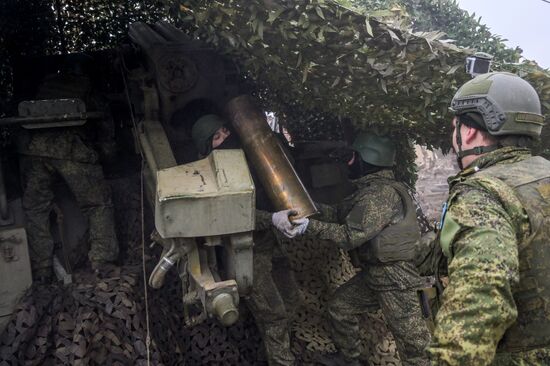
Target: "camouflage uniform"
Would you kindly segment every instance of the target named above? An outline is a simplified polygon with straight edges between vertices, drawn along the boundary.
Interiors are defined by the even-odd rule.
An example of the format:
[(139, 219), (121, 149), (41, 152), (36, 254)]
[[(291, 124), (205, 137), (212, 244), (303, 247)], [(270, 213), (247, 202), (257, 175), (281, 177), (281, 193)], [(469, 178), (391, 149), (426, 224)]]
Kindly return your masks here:
[[(260, 183), (253, 166), (249, 165), (256, 189), (256, 226), (253, 235), (253, 280), (251, 292), (245, 300), (253, 315), (257, 326), (261, 334), (269, 366), (279, 365), (290, 366), (295, 364), (295, 359), (290, 346), (290, 324), (298, 299), (298, 288), (287, 257), (282, 249), (271, 224), (271, 216), (267, 213), (273, 209), (265, 191)], [(216, 115), (205, 115), (198, 119), (192, 127), (192, 137), (201, 157), (207, 155), (212, 149), (212, 137), (217, 130), (224, 126), (225, 121)], [(241, 143), (234, 131), (215, 149), (234, 149), (241, 148)]]
[(267, 212), (271, 210), (271, 205), (264, 190), (257, 180), (255, 172), (251, 169), (257, 190), (256, 195), (256, 226), (253, 235), (254, 246), (253, 251), (253, 281), (251, 294), (245, 300), (253, 315), (262, 337), (269, 365), (281, 365), (290, 366), (295, 364), (295, 357), (291, 350), (290, 341), (290, 329), (293, 316), (299, 299), (297, 283), (286, 254), (277, 239), (274, 229), (271, 225), (271, 215)]
[[(110, 188), (104, 178), (102, 169), (98, 162), (98, 153), (91, 147), (86, 139), (89, 134), (88, 126), (32, 130), (22, 133), (18, 142), (24, 186), (23, 205), (26, 214), (28, 235), (32, 266), (35, 276), (48, 275), (51, 271), (54, 246), (50, 231), (49, 216), (53, 206), (54, 195), (52, 186), (58, 177), (62, 178), (72, 192), (88, 222), (89, 228), (88, 238), (90, 245), (89, 259), (94, 264), (114, 261), (118, 256), (118, 245), (114, 228), (114, 219)], [(57, 75), (46, 79), (37, 94), (37, 99), (72, 98), (80, 98), (86, 102), (89, 111), (94, 104), (89, 94), (89, 79), (85, 77), (62, 75)], [(95, 125), (92, 127), (111, 138), (112, 129)]]
[(251, 294), (246, 298), (246, 302), (254, 317), (257, 326), (262, 336), (267, 358), (269, 365), (283, 365), (290, 366), (295, 364), (295, 359), (290, 346), (290, 325), (293, 313), (297, 300), (297, 288), (292, 272), (288, 272), (290, 285), (290, 293), (281, 291), (279, 284), (274, 281), (274, 277), (281, 269), (274, 265), (273, 259), (281, 249), (275, 235), (271, 229), (254, 231), (253, 236), (254, 240), (253, 257), (253, 281)]
[[(386, 168), (376, 173), (367, 175), (353, 182), (358, 188), (356, 192), (344, 200), (336, 209), (325, 205), (319, 205), (324, 222), (311, 219), (305, 235), (312, 235), (320, 239), (331, 240), (346, 250), (356, 250), (363, 269), (349, 281), (337, 289), (328, 306), (334, 341), (341, 353), (348, 359), (357, 359), (361, 353), (358, 315), (377, 309), (382, 309), (387, 323), (395, 339), (399, 353), (404, 365), (428, 365), (424, 350), (431, 337), (421, 313), (416, 292), (422, 285), (422, 280), (406, 254), (400, 258), (402, 253), (410, 252), (411, 248), (388, 248), (392, 244), (385, 244), (385, 248), (378, 248), (388, 252), (386, 256), (375, 253), (376, 242), (388, 229), (404, 220), (405, 209), (402, 197), (394, 187), (399, 184), (394, 180), (392, 171)], [(411, 215), (406, 215), (414, 220), (412, 231), (405, 233), (414, 240), (419, 234), (414, 207)]]
[(450, 191), (448, 206), (439, 240), (441, 251), (447, 259), (449, 284), (442, 294), (433, 342), (427, 351), (436, 365), (550, 365), (550, 283), (550, 257), (550, 162), (539, 157), (532, 157), (527, 149), (506, 146), (478, 158), (468, 168), (449, 179)]

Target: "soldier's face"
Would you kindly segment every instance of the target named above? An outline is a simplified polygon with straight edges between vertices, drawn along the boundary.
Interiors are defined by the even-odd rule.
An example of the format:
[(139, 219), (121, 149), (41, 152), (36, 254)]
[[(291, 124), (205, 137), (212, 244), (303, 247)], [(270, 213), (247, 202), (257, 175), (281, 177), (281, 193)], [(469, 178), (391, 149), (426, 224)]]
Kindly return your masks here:
[(220, 146), (230, 134), (230, 131), (225, 127), (220, 127), (214, 134), (212, 138), (212, 149), (214, 149)]

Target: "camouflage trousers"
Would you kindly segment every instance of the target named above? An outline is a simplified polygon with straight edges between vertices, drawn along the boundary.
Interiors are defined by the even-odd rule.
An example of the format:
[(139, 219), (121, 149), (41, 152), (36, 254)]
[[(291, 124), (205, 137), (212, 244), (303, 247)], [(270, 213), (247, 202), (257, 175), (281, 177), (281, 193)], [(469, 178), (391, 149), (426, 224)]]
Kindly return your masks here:
[(257, 326), (261, 334), (269, 365), (295, 365), (295, 359), (290, 347), (290, 326), (295, 309), (299, 297), (297, 284), (287, 258), (281, 251), (281, 248), (275, 236), (271, 230), (254, 231), (253, 266), (253, 284), (251, 294), (246, 298), (246, 302), (254, 317)]
[(358, 359), (362, 353), (359, 326), (359, 315), (381, 309), (389, 329), (392, 333), (403, 365), (430, 365), (429, 360), (423, 349), (429, 344), (431, 337), (425, 321), (422, 316), (417, 293), (421, 280), (412, 264), (405, 262), (396, 262), (384, 265), (369, 265), (343, 285), (337, 288), (328, 305), (328, 309), (333, 340), (339, 351), (348, 359)]
[(68, 185), (88, 223), (88, 239), (90, 246), (88, 257), (92, 263), (110, 262), (117, 259), (119, 248), (114, 227), (114, 216), (110, 188), (104, 178), (101, 166), (96, 164), (83, 163), (66, 160), (29, 156), (24, 156), (21, 162), (24, 184), (23, 205), (26, 215), (28, 240), (32, 267), (34, 274), (51, 269), (53, 259), (54, 244), (50, 231), (49, 217), (53, 207), (54, 196), (53, 186), (59, 177)]

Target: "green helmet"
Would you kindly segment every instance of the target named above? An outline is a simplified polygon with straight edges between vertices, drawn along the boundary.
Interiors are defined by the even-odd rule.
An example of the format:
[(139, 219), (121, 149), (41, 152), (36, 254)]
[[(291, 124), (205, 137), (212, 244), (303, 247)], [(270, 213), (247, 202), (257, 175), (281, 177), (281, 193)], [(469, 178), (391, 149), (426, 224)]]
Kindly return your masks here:
[(376, 166), (386, 167), (390, 167), (394, 165), (396, 153), (396, 147), (392, 140), (387, 136), (380, 136), (373, 133), (361, 132), (354, 141), (351, 148), (359, 153), (363, 161)]
[(196, 121), (192, 127), (191, 135), (195, 145), (199, 151), (200, 155), (205, 155), (209, 153), (211, 149), (211, 138), (217, 130), (225, 125), (225, 121), (217, 115), (213, 114), (209, 114), (201, 117)]
[(503, 72), (494, 72), (480, 75), (466, 83), (457, 91), (452, 100), (450, 109), (457, 115), (473, 112), (479, 113), (488, 132), (492, 135), (525, 135), (533, 137), (539, 137), (544, 123), (544, 118), (541, 113), (541, 107), (539, 98), (534, 88), (526, 81), (514, 74)]

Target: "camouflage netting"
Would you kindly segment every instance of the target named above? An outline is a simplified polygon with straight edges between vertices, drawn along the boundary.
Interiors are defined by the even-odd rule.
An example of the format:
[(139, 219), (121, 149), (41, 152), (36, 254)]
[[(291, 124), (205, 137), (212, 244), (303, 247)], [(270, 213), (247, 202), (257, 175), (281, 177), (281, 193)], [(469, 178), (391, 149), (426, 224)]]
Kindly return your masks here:
[(288, 125), (298, 130), (300, 121), (292, 118), (293, 110), (318, 111), (340, 118), (348, 118), (355, 126), (384, 125), (397, 130), (406, 130), (409, 136), (418, 136), (428, 142), (436, 141), (440, 129), (434, 128), (445, 116), (450, 96), (456, 85), (464, 80), (465, 76), (461, 69), (466, 53), (455, 46), (437, 41), (442, 34), (435, 32), (419, 36), (349, 10), (332, 1), (294, 1), (290, 2), (258, 1), (243, 2), (227, 0), (214, 3), (206, 1), (183, 1), (179, 9), (181, 27), (217, 47), (237, 60), (241, 66), (266, 92), (260, 96), (274, 109), (286, 112)]
[[(423, 15), (410, 25), (401, 8), (384, 11), (370, 11), (368, 6), (379, 7), (388, 1), (352, 1), (365, 4), (369, 17), (341, 6), (338, 2), (327, 0), (303, 0), (284, 2), (261, 0), (244, 2), (236, 0), (210, 1), (189, 0), (176, 2), (165, 0), (171, 7), (172, 15), (182, 29), (192, 36), (203, 40), (236, 60), (247, 79), (254, 82), (253, 88), (268, 110), (277, 111), (295, 139), (301, 140), (341, 138), (347, 124), (356, 129), (380, 127), (391, 132), (400, 143), (397, 171), (397, 178), (413, 185), (416, 177), (414, 152), (408, 141), (431, 147), (439, 147), (446, 151), (450, 148), (450, 126), (449, 103), (457, 87), (469, 79), (463, 68), (465, 56), (473, 52), (444, 41), (446, 34), (428, 27), (430, 17), (439, 25), (448, 24), (449, 31), (458, 35), (471, 33), (472, 46), (483, 45), (498, 56), (497, 70), (511, 70), (519, 73), (532, 83), (539, 92), (544, 105), (543, 113), (550, 117), (549, 101), (550, 75), (531, 63), (507, 64), (519, 58), (519, 51), (507, 49), (498, 36), (492, 36), (480, 23), (472, 20), (453, 1), (448, 1), (451, 11), (446, 20), (444, 3), (426, 0), (407, 4), (414, 15)], [(467, 19), (472, 32), (453, 25), (460, 17)], [(541, 149), (549, 153), (550, 141), (543, 139)], [(353, 136), (343, 134), (344, 139), (351, 140)], [(550, 133), (548, 126), (544, 134)]]
[[(328, 241), (321, 241), (309, 239), (294, 240), (290, 241), (280, 237), (284, 247), (289, 254), (292, 268), (295, 272), (297, 281), (300, 286), (301, 303), (297, 310), (297, 314), (292, 327), (295, 339), (305, 342), (306, 350), (313, 352), (329, 353), (336, 352), (335, 347), (331, 340), (327, 316), (326, 305), (334, 290), (353, 276), (357, 270), (353, 267), (347, 254)], [(391, 334), (385, 324), (382, 314), (378, 311), (366, 314), (363, 320), (362, 337), (365, 355), (371, 365), (399, 365), (400, 361), (396, 352), (395, 343)]]
[[(438, 31), (412, 33), (405, 22), (383, 20), (359, 14), (329, 0), (302, 0), (283, 2), (260, 0), (244, 2), (236, 0), (211, 1), (185, 0), (174, 2), (166, 0), (172, 7), (173, 17), (179, 17), (179, 26), (194, 36), (214, 45), (223, 52), (235, 58), (245, 74), (257, 84), (260, 96), (270, 110), (282, 112), (291, 131), (301, 137), (300, 131), (330, 131), (329, 135), (337, 135), (341, 119), (349, 119), (356, 128), (383, 125), (407, 135), (420, 144), (448, 148), (449, 125), (448, 105), (456, 87), (470, 78), (463, 71), (464, 57), (470, 52), (440, 40), (446, 35)], [(534, 67), (526, 73), (525, 78), (534, 83), (542, 98), (547, 100), (548, 80), (541, 86), (538, 73), (549, 74)], [(311, 110), (313, 114), (324, 113), (325, 117), (314, 120), (308, 117)]]
[[(147, 365), (147, 330), (141, 265), (133, 266), (123, 266), (120, 271), (111, 272), (108, 279), (98, 280), (90, 274), (81, 273), (75, 277), (79, 284), (66, 287), (56, 286), (34, 286), (22, 301), (12, 319), (0, 337), (0, 365), (109, 365)], [(151, 341), (150, 346), (150, 360), (152, 365), (258, 365), (261, 341), (249, 313), (244, 308), (241, 320), (231, 328), (224, 328), (211, 320), (189, 329), (183, 327), (181, 295), (177, 278), (171, 278), (167, 288), (160, 292), (149, 291)]]
[[(139, 175), (127, 179), (121, 178), (111, 181), (114, 194), (118, 235), (125, 249), (125, 266), (110, 272), (108, 278), (98, 279), (84, 269), (77, 272), (74, 284), (67, 287), (35, 285), (22, 300), (6, 329), (0, 336), (0, 366), (28, 364), (103, 365), (146, 365), (147, 355), (147, 329), (141, 258), (141, 203), (139, 199)], [(169, 275), (162, 290), (148, 290), (150, 341), (150, 360), (153, 365), (260, 365), (265, 363), (260, 337), (250, 313), (241, 305), (241, 318), (236, 325), (225, 329), (212, 319), (188, 329), (184, 327), (181, 281), (173, 271)], [(334, 352), (335, 348), (330, 339), (325, 309), (326, 303), (332, 291), (356, 273), (347, 255), (328, 242), (319, 243), (310, 239), (292, 241), (282, 240), (282, 244), (291, 257), (291, 264), (300, 287), (300, 299), (292, 327), (292, 347), (301, 365), (313, 364), (316, 353)], [(366, 354), (372, 365), (399, 365), (394, 343), (380, 312), (368, 314), (365, 318), (363, 337)], [(156, 263), (158, 255), (147, 248), (146, 253), (148, 274)]]
[[(56, 286), (34, 286), (22, 301), (0, 339), (0, 366), (25, 364), (44, 365), (52, 364), (65, 365), (145, 365), (147, 358), (147, 332), (141, 266), (122, 266), (120, 271), (111, 272), (108, 279), (98, 280), (85, 272), (75, 276), (79, 284), (66, 287)], [(227, 329), (210, 320), (190, 328), (183, 327), (181, 290), (177, 276), (171, 276), (163, 290), (149, 292), (151, 342), (150, 347), (151, 365), (254, 365), (265, 364), (260, 338), (250, 313), (241, 306), (241, 317), (238, 323)], [(334, 352), (334, 346), (331, 342), (324, 313), (326, 300), (331, 291), (351, 276), (353, 269), (343, 254), (326, 243), (320, 250), (314, 242), (304, 243), (293, 263), (297, 268), (297, 276), (301, 286), (303, 301), (299, 307), (293, 327), (293, 351), (302, 365), (312, 364), (316, 353)], [(370, 313), (365, 320), (363, 339), (371, 365), (399, 365), (393, 340), (380, 313)], [(313, 268), (326, 268), (314, 278), (310, 276)], [(345, 264), (342, 272), (342, 259)]]
[[(0, 6), (0, 52), (6, 57), (0, 57), (0, 116), (10, 95), (10, 75), (8, 62), (13, 55), (33, 55), (91, 51), (115, 47), (125, 38), (129, 23), (136, 21), (154, 22), (160, 20), (172, 20), (191, 36), (201, 39), (234, 58), (251, 87), (264, 103), (267, 110), (277, 111), (296, 139), (333, 139), (341, 134), (343, 121), (357, 128), (385, 125), (397, 134), (400, 140), (411, 138), (418, 144), (446, 149), (449, 145), (448, 103), (457, 87), (468, 78), (462, 67), (465, 55), (471, 52), (440, 40), (446, 38), (444, 31), (459, 44), (495, 54), (498, 69), (514, 69), (535, 85), (543, 101), (545, 115), (549, 118), (550, 74), (529, 62), (517, 65), (508, 64), (519, 59), (521, 51), (507, 48), (499, 37), (490, 33), (485, 25), (459, 8), (455, 0), (417, 0), (412, 2), (399, 0), (297, 0), (281, 2), (270, 0), (224, 0), (220, 1), (198, 0), (119, 0), (111, 1), (34, 0), (25, 2), (5, 1)], [(414, 157), (409, 146), (403, 144), (404, 154), (399, 160), (409, 173), (403, 175), (410, 182), (414, 181)], [(550, 148), (550, 139), (543, 139), (542, 150)], [(338, 3), (357, 6), (358, 11), (349, 10)]]
[[(342, 126), (348, 123), (357, 129), (380, 124), (401, 136), (404, 167), (414, 169), (408, 137), (428, 146), (448, 147), (448, 103), (456, 87), (468, 78), (461, 69), (467, 51), (442, 42), (443, 34), (427, 27), (422, 34), (409, 31), (406, 22), (394, 21), (387, 17), (367, 17), (328, 0), (294, 0), (290, 1), (258, 0), (198, 0), (162, 1), (172, 9), (169, 15), (162, 3), (156, 1), (118, 0), (111, 1), (39, 0), (21, 1), (9, 0), (0, 4), (0, 116), (6, 109), (11, 93), (11, 73), (7, 62), (14, 55), (36, 55), (91, 51), (116, 47), (125, 36), (130, 23), (139, 20), (149, 22), (171, 18), (187, 33), (206, 42), (234, 59), (253, 90), (268, 110), (276, 111), (297, 139), (342, 138)], [(144, 364), (147, 344), (140, 248), (139, 198), (125, 195), (127, 189), (114, 187), (119, 232), (129, 260), (111, 279), (98, 280), (82, 274), (77, 284), (69, 287), (35, 287), (23, 300), (7, 329), (0, 337), (0, 365), (39, 364)], [(162, 291), (149, 291), (152, 365), (200, 364), (241, 365), (262, 363), (261, 343), (251, 316), (243, 308), (240, 323), (225, 329), (210, 320), (191, 329), (183, 328), (181, 290), (178, 277), (171, 275)], [(347, 257), (330, 245), (307, 241), (285, 243), (301, 287), (302, 300), (293, 327), (293, 348), (302, 364), (310, 363), (317, 351), (334, 351), (328, 332), (324, 309), (327, 298), (334, 288), (355, 273)], [(363, 334), (366, 352), (373, 365), (398, 365), (395, 347), (379, 313), (367, 315)], [(550, 76), (535, 65), (497, 65), (518, 72), (535, 85), (541, 96), (545, 115), (550, 113)], [(420, 0), (415, 2), (435, 12), (446, 8), (447, 0)], [(545, 128), (543, 142), (550, 143), (549, 128)], [(149, 253), (148, 267), (154, 265), (157, 257)], [(446, 23), (463, 24), (459, 15)], [(433, 24), (428, 18), (416, 24)]]

